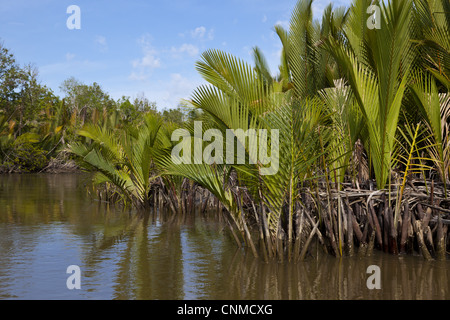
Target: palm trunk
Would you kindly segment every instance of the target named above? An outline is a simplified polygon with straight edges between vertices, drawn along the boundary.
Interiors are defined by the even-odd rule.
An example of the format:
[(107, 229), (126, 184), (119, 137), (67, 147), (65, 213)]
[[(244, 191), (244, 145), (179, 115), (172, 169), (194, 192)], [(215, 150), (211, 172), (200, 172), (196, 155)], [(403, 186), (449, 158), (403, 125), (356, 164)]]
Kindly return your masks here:
[(405, 252), (407, 239), (408, 233), (408, 229), (410, 222), (411, 218), (411, 214), (409, 208), (409, 203), (407, 199), (405, 202), (404, 209), (404, 213), (402, 221), (401, 231), (400, 248), (400, 252), (403, 253)]

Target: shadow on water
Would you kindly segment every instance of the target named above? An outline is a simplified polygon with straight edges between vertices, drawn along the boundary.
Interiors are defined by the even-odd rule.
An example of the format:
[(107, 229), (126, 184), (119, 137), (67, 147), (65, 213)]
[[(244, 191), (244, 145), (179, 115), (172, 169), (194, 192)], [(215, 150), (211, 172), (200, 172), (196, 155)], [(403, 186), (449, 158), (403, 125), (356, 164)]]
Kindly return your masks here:
[[(450, 299), (450, 270), (448, 261), (424, 261), (421, 257), (407, 256), (392, 256), (377, 252), (366, 258), (348, 257), (338, 259), (321, 253), (318, 245), (315, 252), (302, 263), (296, 264), (263, 263), (244, 249), (238, 249), (221, 222), (213, 213), (190, 215), (174, 218), (162, 209), (143, 215), (131, 210), (125, 211), (89, 198), (81, 185), (86, 181), (81, 175), (22, 175), (18, 176), (0, 176), (0, 299), (211, 299), (256, 300), (360, 299)], [(66, 268), (74, 264), (81, 267), (81, 290), (68, 290)], [(369, 290), (366, 284), (368, 277), (367, 268), (372, 265), (380, 266), (381, 290)]]

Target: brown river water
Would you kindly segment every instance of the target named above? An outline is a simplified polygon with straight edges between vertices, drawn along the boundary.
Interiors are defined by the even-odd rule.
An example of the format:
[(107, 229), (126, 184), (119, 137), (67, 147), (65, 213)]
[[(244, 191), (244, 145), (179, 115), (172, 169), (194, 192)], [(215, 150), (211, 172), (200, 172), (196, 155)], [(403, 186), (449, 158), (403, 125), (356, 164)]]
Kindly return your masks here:
[[(108, 300), (112, 299), (217, 300), (351, 300), (356, 299), (411, 300), (450, 300), (450, 261), (424, 261), (421, 256), (393, 256), (375, 251), (369, 258), (347, 257), (339, 259), (323, 254), (316, 245), (305, 261), (300, 263), (264, 263), (242, 249), (238, 249), (222, 225), (211, 215), (186, 218), (182, 221), (162, 222), (165, 212), (139, 219), (134, 211), (125, 211), (91, 199), (84, 189), (85, 176), (76, 174), (58, 175), (8, 175), (0, 176), (0, 299), (74, 299), (78, 300), (91, 299)], [(72, 264), (80, 267), (80, 289), (69, 290), (66, 281), (72, 275), (66, 271)], [(378, 280), (380, 288), (369, 289), (367, 283), (372, 274), (368, 269), (371, 265), (379, 267)]]

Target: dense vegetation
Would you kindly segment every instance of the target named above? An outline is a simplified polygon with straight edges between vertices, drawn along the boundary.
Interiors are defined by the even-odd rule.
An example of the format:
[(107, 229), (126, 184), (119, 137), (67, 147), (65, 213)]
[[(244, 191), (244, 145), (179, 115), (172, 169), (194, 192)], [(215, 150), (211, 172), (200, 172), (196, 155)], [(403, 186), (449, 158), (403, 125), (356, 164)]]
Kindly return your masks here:
[[(60, 101), (41, 85), (39, 112), (33, 111), (30, 87), (19, 82), (13, 96), (2, 96), (3, 122), (3, 135), (2, 146), (4, 155), (17, 154), (17, 138), (29, 132), (28, 142), (39, 141), (39, 149), (53, 151), (60, 142), (79, 160), (82, 167), (94, 173), (102, 197), (146, 209), (161, 200), (177, 214), (186, 214), (197, 200), (204, 201), (205, 191), (218, 201), (219, 214), (224, 214), (238, 245), (248, 245), (256, 257), (295, 260), (305, 258), (312, 240), (316, 238), (326, 250), (336, 255), (353, 254), (355, 245), (363, 255), (374, 246), (395, 254), (401, 251), (420, 251), (427, 260), (435, 255), (443, 260), (449, 247), (448, 226), (449, 201), (447, 192), (450, 175), (450, 3), (445, 0), (393, 0), (389, 1), (355, 0), (349, 8), (326, 7), (321, 21), (313, 21), (311, 0), (300, 0), (292, 13), (289, 30), (274, 26), (283, 46), (278, 74), (273, 76), (260, 49), (254, 48), (254, 66), (220, 50), (207, 50), (196, 65), (198, 71), (210, 84), (196, 88), (189, 103), (193, 110), (190, 121), (180, 124), (167, 121), (147, 105), (143, 109), (127, 100), (113, 103), (96, 85), (84, 86), (71, 80), (66, 83), (68, 97)], [(279, 170), (273, 175), (261, 175), (265, 163), (249, 161), (253, 155), (247, 146), (245, 164), (224, 164), (220, 161), (198, 164), (175, 164), (171, 157), (173, 131), (181, 126), (194, 137), (194, 119), (203, 122), (203, 133), (214, 127), (225, 135), (228, 130), (266, 129), (279, 131)], [(380, 6), (379, 28), (369, 29), (367, 9), (372, 3)], [(238, 143), (248, 146), (245, 136), (235, 136)], [(135, 111), (146, 113), (145, 117), (133, 117)], [(23, 120), (32, 112), (34, 122)]]
[(46, 168), (53, 170), (66, 170), (74, 168), (74, 164), (66, 166), (72, 157), (66, 151), (66, 146), (75, 141), (87, 141), (78, 135), (78, 131), (86, 125), (95, 124), (109, 128), (119, 130), (138, 126), (142, 121), (143, 115), (151, 113), (170, 122), (181, 124), (193, 115), (180, 107), (160, 112), (154, 102), (150, 102), (145, 96), (139, 96), (133, 100), (129, 97), (123, 97), (115, 101), (96, 83), (89, 85), (84, 84), (73, 78), (66, 79), (59, 87), (66, 97), (56, 96), (51, 89), (40, 83), (37, 69), (31, 65), (19, 66), (10, 50), (0, 43), (0, 172), (38, 172)]

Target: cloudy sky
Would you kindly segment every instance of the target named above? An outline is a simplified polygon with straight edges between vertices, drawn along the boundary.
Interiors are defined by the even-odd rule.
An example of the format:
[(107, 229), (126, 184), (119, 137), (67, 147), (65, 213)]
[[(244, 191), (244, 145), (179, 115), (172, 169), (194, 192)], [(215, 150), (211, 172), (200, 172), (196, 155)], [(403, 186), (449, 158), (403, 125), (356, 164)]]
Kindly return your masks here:
[[(139, 0), (120, 1), (108, 0), (0, 0), (0, 41), (11, 50), (20, 64), (32, 63), (38, 68), (41, 82), (47, 85), (58, 95), (62, 95), (59, 88), (62, 81), (72, 76), (86, 84), (96, 82), (115, 99), (125, 96), (133, 98), (143, 94), (151, 101), (155, 101), (160, 109), (176, 107), (182, 98), (189, 98), (194, 88), (204, 82), (195, 69), (195, 62), (199, 60), (201, 53), (210, 48), (219, 49), (233, 54), (251, 63), (251, 49), (257, 45), (263, 50), (274, 74), (278, 64), (281, 45), (273, 30), (276, 24), (287, 25), (297, 0), (173, 0), (169, 1)], [(350, 4), (350, 0), (314, 0), (314, 13), (319, 16), (326, 5), (331, 3), (335, 6)], [(74, 22), (71, 18), (73, 12), (67, 13), (69, 5), (77, 5), (80, 9), (80, 29), (68, 29), (67, 20)]]

